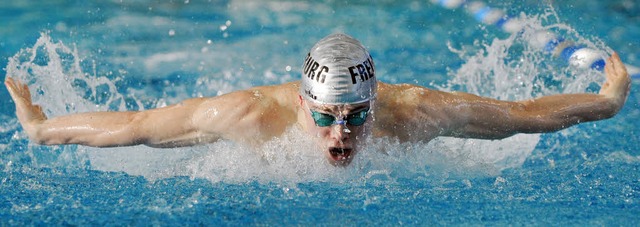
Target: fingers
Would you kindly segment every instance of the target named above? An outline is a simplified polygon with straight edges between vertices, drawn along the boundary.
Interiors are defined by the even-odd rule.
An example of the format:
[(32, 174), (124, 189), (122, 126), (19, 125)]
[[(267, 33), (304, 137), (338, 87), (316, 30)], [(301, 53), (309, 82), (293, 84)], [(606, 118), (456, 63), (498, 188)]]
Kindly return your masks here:
[(618, 75), (623, 75), (627, 77), (628, 77), (628, 73), (627, 72), (626, 67), (622, 62), (618, 54), (614, 52), (614, 54), (613, 56), (615, 60), (614, 67), (615, 68)]
[(5, 79), (5, 86), (8, 82), (12, 82), (13, 80), (14, 79), (9, 76), (6, 76)]
[(611, 64), (610, 72), (615, 74), (616, 75), (619, 67), (618, 65), (620, 61), (620, 57), (619, 56), (615, 51), (610, 57), (609, 63)]
[(613, 66), (613, 61), (612, 59), (613, 55), (607, 59), (606, 58), (606, 62), (604, 70), (607, 77), (608, 78), (614, 73)]
[(625, 76), (628, 75), (626, 69), (625, 65), (622, 62), (618, 53), (616, 52), (614, 52), (608, 60), (607, 63), (607, 65), (611, 64), (611, 68), (610, 70), (611, 72), (616, 74), (617, 75), (621, 75)]
[(11, 77), (7, 76), (6, 75), (5, 81), (5, 85), (11, 96), (14, 101), (20, 96), (17, 93), (17, 88), (15, 82)]
[(8, 76), (5, 79), (5, 85), (16, 105), (31, 105), (32, 101), (31, 96), (29, 89), (27, 85), (15, 80)]
[(34, 113), (38, 114), (35, 116), (34, 117), (39, 120), (46, 120), (47, 118), (45, 114), (44, 113), (42, 106), (38, 105), (34, 105), (33, 108)]
[(626, 70), (625, 66), (622, 62), (619, 55), (615, 51), (606, 61), (604, 70), (606, 74), (606, 80), (603, 84), (601, 88), (600, 93), (608, 97), (613, 98), (620, 101), (619, 102), (621, 106), (626, 99), (630, 91), (631, 79)]
[(12, 78), (7, 76), (5, 79), (5, 85), (11, 96), (16, 106), (16, 114), (19, 120), (23, 125), (27, 124), (31, 124), (35, 121), (39, 121), (46, 120), (47, 118), (43, 111), (42, 107), (38, 105), (33, 105), (30, 91), (28, 86)]
[(630, 80), (630, 79), (625, 66), (622, 62), (619, 55), (615, 52), (606, 60), (605, 68), (604, 71), (605, 71), (607, 78), (607, 80), (616, 79), (626, 79)]
[(615, 51), (607, 60), (607, 65), (606, 63), (605, 69), (608, 69), (607, 74), (612, 76), (616, 74), (617, 72), (616, 67), (617, 69), (617, 64), (620, 60), (619, 56)]
[(6, 77), (4, 83), (5, 85), (8, 89), (9, 91), (13, 86), (14, 88), (14, 81), (11, 77), (7, 76)]
[(31, 100), (31, 96), (30, 91), (28, 85), (24, 84), (20, 84), (22, 85), (21, 93), (22, 97), (28, 101), (29, 103), (33, 102)]

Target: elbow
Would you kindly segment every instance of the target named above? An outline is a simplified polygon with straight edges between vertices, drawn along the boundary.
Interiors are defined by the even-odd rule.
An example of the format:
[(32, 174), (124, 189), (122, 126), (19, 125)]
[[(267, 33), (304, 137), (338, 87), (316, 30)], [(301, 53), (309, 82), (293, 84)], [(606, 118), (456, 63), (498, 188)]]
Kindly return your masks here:
[(43, 136), (34, 136), (30, 135), (29, 137), (30, 141), (39, 145), (47, 145), (45, 146), (57, 145), (70, 144), (70, 142), (65, 140), (63, 140), (60, 138), (55, 138)]
[(38, 137), (30, 136), (29, 137), (30, 141), (31, 141), (39, 145), (56, 145), (60, 143), (56, 143), (50, 140), (46, 140)]
[(35, 125), (25, 125), (24, 129), (28, 136), (30, 141), (37, 144), (42, 145), (56, 145), (61, 143), (55, 141), (49, 136), (46, 135), (48, 134)]
[(34, 126), (29, 128), (25, 128), (26, 131), (31, 142), (35, 143), (39, 145), (48, 145), (46, 146), (55, 145), (69, 144), (69, 139), (64, 135), (66, 134), (57, 131), (42, 127), (37, 127), (39, 126)]

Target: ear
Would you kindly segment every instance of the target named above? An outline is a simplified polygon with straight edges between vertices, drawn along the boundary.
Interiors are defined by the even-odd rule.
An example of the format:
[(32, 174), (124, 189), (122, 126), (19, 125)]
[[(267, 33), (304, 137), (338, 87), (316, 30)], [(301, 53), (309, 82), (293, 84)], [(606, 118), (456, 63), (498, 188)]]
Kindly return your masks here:
[(303, 97), (300, 95), (298, 95), (298, 103), (301, 108), (303, 105), (303, 101), (304, 103)]

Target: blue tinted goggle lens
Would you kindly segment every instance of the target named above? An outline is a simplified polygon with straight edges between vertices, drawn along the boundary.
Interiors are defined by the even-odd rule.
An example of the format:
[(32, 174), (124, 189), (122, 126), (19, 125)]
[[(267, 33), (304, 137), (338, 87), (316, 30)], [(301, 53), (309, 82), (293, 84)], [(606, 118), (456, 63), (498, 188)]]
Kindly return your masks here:
[[(336, 121), (336, 117), (332, 115), (328, 114), (321, 113), (311, 110), (311, 115), (314, 120), (316, 125), (322, 127), (326, 127), (336, 123), (341, 124)], [(343, 121), (350, 125), (355, 126), (359, 126), (363, 125), (366, 121), (367, 115), (369, 110), (368, 108), (362, 110), (358, 112), (347, 115)]]

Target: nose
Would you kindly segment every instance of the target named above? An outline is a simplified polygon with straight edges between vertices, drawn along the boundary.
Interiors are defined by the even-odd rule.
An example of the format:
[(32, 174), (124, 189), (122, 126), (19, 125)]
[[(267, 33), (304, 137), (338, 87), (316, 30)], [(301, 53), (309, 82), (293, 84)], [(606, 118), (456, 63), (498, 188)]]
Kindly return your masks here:
[(350, 130), (343, 124), (336, 124), (332, 126), (331, 134), (333, 138), (339, 141), (344, 141), (348, 139), (350, 135)]

